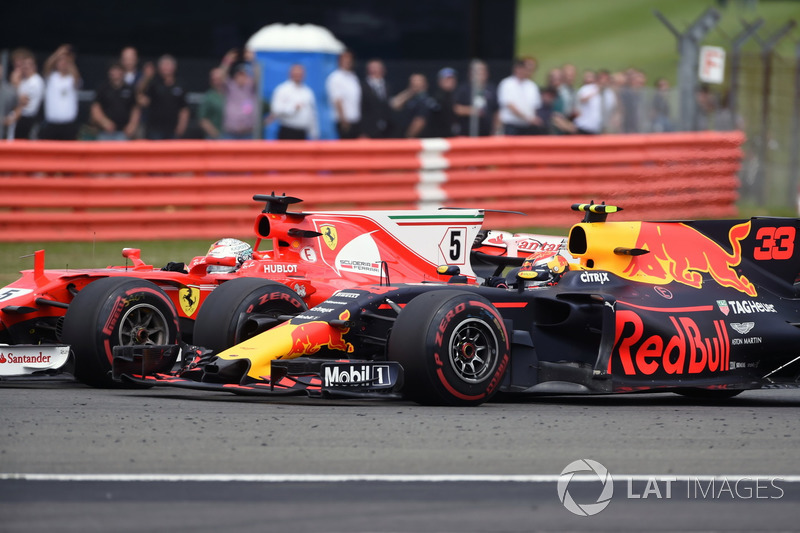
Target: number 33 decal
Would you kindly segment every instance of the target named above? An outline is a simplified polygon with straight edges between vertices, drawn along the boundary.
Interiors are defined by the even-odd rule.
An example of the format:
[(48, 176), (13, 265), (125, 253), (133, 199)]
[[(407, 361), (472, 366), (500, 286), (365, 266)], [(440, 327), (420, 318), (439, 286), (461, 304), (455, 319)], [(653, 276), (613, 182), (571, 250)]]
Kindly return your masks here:
[(754, 259), (759, 260), (784, 260), (789, 259), (793, 256), (796, 231), (794, 227), (788, 226), (783, 227), (763, 227), (759, 229), (756, 235), (757, 246), (754, 250)]

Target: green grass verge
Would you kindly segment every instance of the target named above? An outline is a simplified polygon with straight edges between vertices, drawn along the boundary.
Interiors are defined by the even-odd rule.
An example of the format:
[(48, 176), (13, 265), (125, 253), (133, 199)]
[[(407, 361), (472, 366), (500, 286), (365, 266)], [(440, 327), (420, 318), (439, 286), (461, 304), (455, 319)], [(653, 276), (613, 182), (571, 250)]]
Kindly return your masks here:
[[(758, 2), (735, 0), (729, 0), (724, 8), (715, 0), (528, 0), (518, 0), (516, 47), (518, 55), (531, 55), (537, 57), (541, 66), (536, 76), (536, 82), (544, 82), (547, 70), (565, 63), (574, 63), (580, 70), (585, 68), (619, 70), (633, 66), (641, 69), (647, 74), (650, 85), (658, 77), (665, 77), (676, 83), (678, 58), (676, 41), (673, 35), (653, 14), (653, 10), (659, 10), (679, 31), (683, 31), (709, 7), (717, 8), (722, 16), (720, 23), (704, 39), (703, 44), (729, 47), (731, 38), (742, 30), (741, 19), (752, 21), (760, 17), (766, 21), (758, 33), (763, 37), (769, 36), (792, 18), (800, 23), (800, 2), (789, 0), (779, 1), (762, 0)], [(788, 58), (794, 57), (794, 39), (797, 35), (796, 28), (791, 35), (780, 42), (776, 50), (778, 54)], [(744, 50), (758, 50), (756, 43), (751, 38)]]
[(188, 263), (193, 257), (205, 254), (212, 242), (206, 240), (189, 240), (185, 241), (138, 241), (116, 242), (44, 242), (22, 243), (0, 243), (0, 288), (19, 278), (19, 271), (33, 268), (33, 257), (24, 257), (44, 248), (46, 252), (45, 266), (52, 269), (71, 268), (100, 268), (112, 265), (125, 265), (127, 260), (121, 256), (122, 248), (140, 248), (142, 260), (159, 268), (170, 261)]

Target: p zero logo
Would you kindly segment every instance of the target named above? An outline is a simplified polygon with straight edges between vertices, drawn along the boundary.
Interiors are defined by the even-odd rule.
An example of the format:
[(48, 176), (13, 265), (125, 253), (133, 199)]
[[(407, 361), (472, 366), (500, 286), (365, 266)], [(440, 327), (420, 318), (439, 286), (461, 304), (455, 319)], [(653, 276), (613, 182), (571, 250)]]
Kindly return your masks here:
[(617, 310), (616, 317), (615, 347), (607, 370), (612, 373), (612, 363), (618, 358), (623, 375), (662, 375), (701, 374), (723, 372), (729, 368), (730, 352), (731, 343), (724, 320), (713, 320), (710, 327), (702, 328), (694, 319), (684, 316), (669, 316), (669, 327), (660, 333), (648, 334), (643, 321), (636, 312), (628, 310)]
[(757, 245), (752, 256), (757, 260), (790, 260), (794, 253), (794, 245), (796, 233), (795, 227), (789, 226), (781, 227), (761, 227), (756, 234), (756, 239)]
[(112, 306), (112, 309), (106, 322), (101, 332), (106, 335), (111, 335), (121, 315), (123, 310), (127, 303), (123, 298), (118, 296)]

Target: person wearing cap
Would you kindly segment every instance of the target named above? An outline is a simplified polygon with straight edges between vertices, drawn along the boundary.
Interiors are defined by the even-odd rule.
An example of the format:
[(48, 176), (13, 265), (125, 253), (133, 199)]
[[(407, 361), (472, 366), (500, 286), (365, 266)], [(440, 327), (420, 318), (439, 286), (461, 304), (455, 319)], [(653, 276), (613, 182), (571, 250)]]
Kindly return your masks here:
[(336, 124), (337, 134), (340, 139), (356, 139), (360, 134), (361, 107), (362, 91), (358, 78), (353, 71), (354, 58), (351, 51), (346, 50), (340, 54), (338, 61), (338, 69), (334, 70), (326, 79), (326, 89)]
[(439, 70), (437, 77), (437, 87), (432, 95), (432, 105), (426, 123), (426, 127), (422, 136), (427, 138), (446, 137), (453, 137), (456, 133), (454, 130), (456, 123), (454, 109), (454, 95), (457, 83), (456, 71), (452, 68), (446, 67)]

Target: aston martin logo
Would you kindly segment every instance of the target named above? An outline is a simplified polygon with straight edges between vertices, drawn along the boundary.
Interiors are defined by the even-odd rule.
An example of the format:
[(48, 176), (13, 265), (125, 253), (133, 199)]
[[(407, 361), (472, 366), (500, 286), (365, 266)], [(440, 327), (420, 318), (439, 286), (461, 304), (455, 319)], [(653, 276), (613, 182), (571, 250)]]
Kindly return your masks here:
[(181, 308), (187, 317), (192, 316), (197, 309), (200, 297), (200, 290), (195, 287), (184, 287), (179, 290), (179, 302)]
[(322, 237), (327, 246), (332, 250), (335, 250), (338, 244), (338, 235), (335, 226), (329, 225), (321, 225), (320, 228), (322, 235)]
[(745, 322), (741, 323), (730, 323), (730, 325), (734, 330), (743, 335), (751, 331), (756, 324), (753, 322)]

